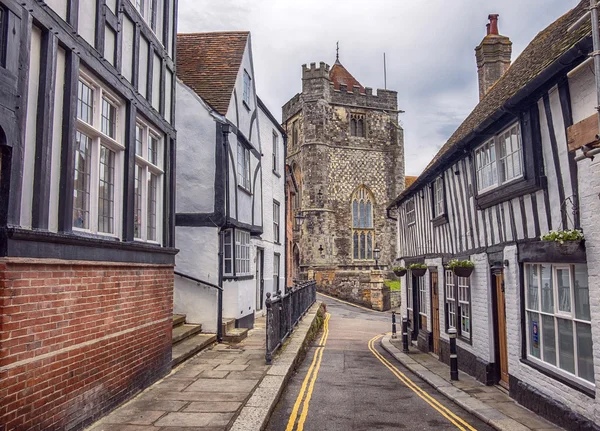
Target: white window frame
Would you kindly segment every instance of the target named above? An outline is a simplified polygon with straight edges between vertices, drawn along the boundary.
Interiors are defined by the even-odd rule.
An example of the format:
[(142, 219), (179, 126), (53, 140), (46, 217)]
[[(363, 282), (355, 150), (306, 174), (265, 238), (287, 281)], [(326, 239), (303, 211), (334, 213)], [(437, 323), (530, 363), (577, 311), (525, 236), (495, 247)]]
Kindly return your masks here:
[[(164, 139), (160, 133), (144, 120), (138, 117), (136, 120), (136, 127), (141, 127), (142, 133), (142, 144), (141, 146), (142, 154), (137, 154), (137, 141), (132, 145), (136, 145), (135, 168), (137, 172), (137, 166), (141, 167), (141, 217), (138, 235), (133, 237), (137, 241), (142, 241), (150, 243), (161, 244), (163, 235), (164, 185), (164, 170), (162, 165), (164, 162)], [(148, 207), (149, 179), (151, 174), (157, 176), (156, 216), (155, 239), (148, 239), (148, 217), (149, 219)], [(157, 158), (157, 164), (151, 163), (148, 150), (150, 136), (158, 141)], [(134, 203), (134, 218), (137, 218)], [(137, 128), (136, 129), (136, 140), (137, 138)]]
[[(122, 230), (123, 190), (119, 185), (123, 183), (124, 176), (125, 126), (125, 113), (123, 101), (99, 82), (90, 72), (81, 67), (78, 79), (92, 90), (92, 112), (91, 123), (85, 122), (76, 115), (76, 131), (91, 139), (89, 183), (88, 228), (76, 227), (73, 222), (72, 227), (74, 232), (85, 232), (113, 238), (121, 238)], [(113, 204), (113, 221), (112, 232), (99, 232), (99, 197), (100, 175), (100, 151), (102, 146), (114, 153)], [(115, 139), (102, 133), (102, 103), (104, 99), (116, 108), (115, 129)]]
[(434, 204), (434, 218), (439, 217), (445, 214), (445, 204), (444, 183), (443, 179), (444, 178), (440, 177), (435, 180), (433, 184)]
[[(592, 328), (591, 315), (592, 311), (590, 309), (590, 321), (576, 317), (575, 289), (575, 264), (555, 264), (540, 262), (524, 264), (525, 278), (525, 317), (526, 358), (530, 361), (582, 386), (592, 390), (596, 388), (595, 382), (591, 382), (579, 376), (578, 344), (576, 323), (588, 325)], [(560, 367), (560, 343), (558, 323), (558, 319), (572, 321), (574, 374)], [(544, 360), (544, 340), (542, 316), (547, 316), (553, 318), (554, 322), (555, 359), (556, 365)], [(557, 283), (557, 270), (569, 270), (569, 280), (571, 312), (559, 311), (559, 299)], [(542, 311), (542, 283), (541, 270), (542, 266), (549, 266), (552, 275), (553, 305), (554, 312)], [(531, 338), (529, 313), (534, 313), (538, 315), (538, 347), (540, 359), (531, 353)], [(538, 285), (536, 303), (537, 301), (537, 309), (530, 308), (529, 272), (535, 268)], [(590, 301), (588, 289), (588, 303)], [(592, 355), (592, 360), (596, 359)]]
[(419, 297), (419, 314), (423, 316), (428, 316), (428, 306), (427, 308), (428, 291), (427, 286), (424, 280), (424, 277), (418, 277)]
[(407, 283), (407, 307), (406, 305), (407, 310), (412, 311), (413, 311), (414, 298), (413, 297), (414, 293), (413, 288), (413, 284), (411, 280), (410, 279)]
[(280, 275), (281, 257), (280, 253), (274, 253), (273, 274), (273, 280), (274, 284), (273, 288), (273, 292), (278, 292), (279, 290)]
[(279, 140), (277, 132), (273, 129), (273, 145), (272, 162), (273, 166), (272, 168), (273, 172), (278, 173), (279, 173)]
[[(234, 236), (233, 229), (226, 229), (223, 233), (222, 255), (223, 257), (223, 272), (224, 276), (232, 277), (234, 274), (235, 257), (234, 252)], [(227, 272), (227, 262), (229, 262), (229, 267), (231, 269)], [(229, 249), (229, 257), (227, 257), (226, 249)], [(229, 240), (226, 239), (229, 238)]]
[(242, 230), (236, 228), (234, 231), (235, 233), (235, 266), (234, 272), (235, 277), (252, 275), (250, 265), (250, 232)]
[(458, 320), (458, 303), (456, 299), (456, 295), (454, 273), (450, 270), (445, 270), (445, 281), (444, 286), (445, 292), (445, 296), (444, 300), (447, 305), (446, 308), (446, 328), (454, 327), (458, 330), (457, 326)]
[[(414, 197), (409, 199), (406, 203), (405, 207), (406, 211), (406, 215), (407, 225), (411, 226), (416, 224), (416, 205)], [(412, 205), (412, 209), (410, 208)]]
[[(466, 338), (470, 338), (472, 329), (471, 309), (470, 292), (470, 282), (469, 278), (457, 277), (455, 281), (458, 295), (458, 300), (460, 323), (460, 332), (459, 330), (460, 335)], [(465, 325), (465, 319), (468, 319), (468, 325)]]
[[(134, 6), (149, 28), (156, 34), (158, 26), (158, 22), (159, 18), (157, 14), (158, 10), (158, 2), (163, 0), (132, 0)], [(162, 35), (158, 35), (158, 39), (162, 41)], [(163, 8), (163, 14), (164, 12), (164, 6)]]
[(280, 216), (281, 208), (280, 203), (274, 200), (273, 203), (273, 241), (278, 244), (281, 242), (281, 238), (280, 229), (281, 226), (280, 221)]
[[(512, 124), (490, 139), (475, 149), (474, 156), (477, 189), (479, 194), (492, 190), (498, 187), (520, 179), (524, 176), (523, 150), (523, 146), (519, 121)], [(513, 164), (515, 156), (518, 160), (518, 165), (520, 170), (520, 174), (514, 176), (514, 168), (512, 177), (507, 177), (504, 166), (509, 157)], [(517, 140), (516, 150), (506, 154), (503, 150), (506, 140), (502, 138), (508, 135), (513, 136), (513, 130)], [(486, 163), (482, 165), (481, 160), (486, 157)], [(483, 180), (487, 177), (492, 177), (488, 182)]]
[(248, 70), (244, 70), (243, 79), (243, 101), (249, 109), (250, 107), (250, 100), (252, 89), (251, 85), (252, 79), (250, 75), (247, 71)]
[(238, 185), (249, 192), (251, 191), (251, 177), (250, 154), (250, 149), (248, 148), (242, 143), (238, 140), (237, 155), (237, 167)]

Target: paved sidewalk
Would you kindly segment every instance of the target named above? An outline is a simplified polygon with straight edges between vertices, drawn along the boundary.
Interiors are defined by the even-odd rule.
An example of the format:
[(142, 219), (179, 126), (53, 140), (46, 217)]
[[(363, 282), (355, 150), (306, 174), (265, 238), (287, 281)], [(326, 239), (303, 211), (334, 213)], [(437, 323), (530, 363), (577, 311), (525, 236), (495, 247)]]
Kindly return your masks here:
[[(299, 353), (320, 305), (318, 302), (310, 309), (293, 333), (284, 353), (270, 366), (265, 365), (265, 329), (266, 319), (262, 317), (256, 320), (254, 329), (250, 330), (246, 339), (235, 345), (217, 344), (184, 363), (170, 374), (136, 397), (90, 427), (87, 431), (132, 431), (159, 430), (163, 431), (186, 430), (219, 431), (234, 427), (249, 411), (256, 426), (248, 429), (259, 429), (276, 403), (285, 382), (293, 370)], [(264, 393), (261, 389), (264, 385), (276, 386), (276, 390), (268, 391), (262, 401), (264, 409), (256, 413), (248, 406), (255, 397), (253, 393)]]
[(515, 431), (525, 431), (532, 430), (539, 431), (562, 430), (529, 410), (519, 405), (503, 390), (495, 386), (486, 386), (467, 374), (459, 371), (459, 381), (450, 381), (450, 367), (431, 356), (411, 346), (409, 355), (402, 353), (402, 343), (400, 339), (392, 340), (389, 334), (381, 339), (381, 346), (391, 354), (407, 368), (457, 404), (498, 430)]

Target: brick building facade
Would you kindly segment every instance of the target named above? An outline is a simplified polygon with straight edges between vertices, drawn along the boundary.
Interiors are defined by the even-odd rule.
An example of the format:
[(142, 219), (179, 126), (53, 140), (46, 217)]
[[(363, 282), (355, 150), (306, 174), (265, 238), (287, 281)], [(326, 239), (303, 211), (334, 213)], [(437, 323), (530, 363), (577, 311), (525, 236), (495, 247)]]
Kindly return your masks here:
[(295, 211), (299, 211), (307, 218), (296, 234), (300, 257), (300, 271), (303, 276), (316, 279), (321, 289), (338, 296), (361, 302), (358, 286), (361, 279), (368, 280), (370, 271), (375, 265), (373, 250), (377, 247), (381, 250), (380, 264), (388, 265), (396, 255), (396, 237), (395, 224), (386, 217), (386, 206), (404, 187), (404, 160), (403, 131), (398, 122), (397, 91), (378, 90), (376, 96), (370, 88), (364, 88), (337, 60), (332, 68), (322, 62), (318, 68), (314, 63), (302, 70), (302, 91), (284, 105), (282, 120), (288, 136), (288, 161), (299, 185), (299, 198), (295, 205)]

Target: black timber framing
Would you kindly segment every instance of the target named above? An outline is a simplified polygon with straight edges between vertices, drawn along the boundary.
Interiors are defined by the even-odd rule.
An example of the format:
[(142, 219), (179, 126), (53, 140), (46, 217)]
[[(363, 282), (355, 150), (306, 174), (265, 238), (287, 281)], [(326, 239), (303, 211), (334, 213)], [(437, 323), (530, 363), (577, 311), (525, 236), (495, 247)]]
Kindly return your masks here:
[(38, 100), (37, 104), (36, 137), (33, 190), (32, 209), (32, 228), (37, 229), (47, 230), (49, 219), (50, 195), (50, 176), (52, 159), (51, 155), (52, 143), (52, 133), (54, 114), (54, 105), (56, 70), (56, 63), (58, 42), (54, 34), (49, 31), (45, 31), (42, 36)]
[[(129, 217), (129, 214), (134, 214), (135, 198), (135, 171), (136, 167), (135, 160), (136, 120), (137, 114), (137, 107), (129, 101), (126, 106), (126, 122), (127, 134), (125, 138), (126, 144), (126, 149), (124, 153), (124, 171), (123, 175), (124, 181), (123, 212), (123, 231), (122, 236), (125, 241), (134, 241), (134, 234), (135, 222), (134, 217)], [(165, 147), (165, 153), (169, 150)]]
[(105, 33), (106, 9), (106, 0), (96, 0), (96, 18), (95, 41), (95, 47), (98, 52), (104, 57), (105, 39)]

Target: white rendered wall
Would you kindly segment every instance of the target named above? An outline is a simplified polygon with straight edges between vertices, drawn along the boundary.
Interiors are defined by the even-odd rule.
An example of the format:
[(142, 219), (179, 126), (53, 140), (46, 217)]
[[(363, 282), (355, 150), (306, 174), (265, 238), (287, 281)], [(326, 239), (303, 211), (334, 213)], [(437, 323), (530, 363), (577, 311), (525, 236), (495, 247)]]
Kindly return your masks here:
[(57, 51), (56, 79), (55, 84), (54, 107), (53, 129), (52, 136), (51, 158), (50, 187), (49, 228), (53, 232), (58, 232), (58, 213), (59, 193), (60, 177), (61, 157), (63, 108), (65, 75), (65, 50), (59, 47)]
[(95, 46), (96, 12), (97, 14), (96, 8), (97, 0), (79, 0), (78, 34), (93, 47)]
[(177, 108), (176, 127), (178, 132), (177, 153), (177, 168), (176, 172), (177, 192), (176, 213), (211, 213), (215, 210), (214, 206), (216, 165), (216, 121), (210, 114), (206, 106), (194, 92), (178, 80), (177, 85)]
[(203, 332), (216, 333), (218, 326), (217, 320), (218, 304), (218, 290), (175, 275), (174, 304), (174, 314), (186, 314), (186, 323), (201, 324)]
[(142, 36), (140, 36), (139, 59), (139, 69), (138, 92), (145, 98), (147, 98), (148, 68), (148, 63), (149, 45), (147, 40)]
[(218, 228), (214, 227), (196, 227), (176, 226), (176, 241), (177, 247), (180, 251), (176, 256), (176, 270), (204, 281), (214, 284), (218, 284), (218, 257), (219, 247)]
[(134, 31), (134, 25), (132, 21), (125, 15), (123, 15), (123, 25), (122, 30), (123, 34), (122, 41), (122, 75), (130, 82), (132, 82), (133, 68), (133, 53)]
[(47, 5), (55, 12), (65, 21), (66, 21), (67, 13), (67, 0), (44, 0)]
[(160, 107), (160, 86), (162, 70), (161, 61), (159, 56), (154, 52), (152, 56), (153, 65), (152, 88), (152, 99), (151, 103), (154, 108), (158, 111)]

